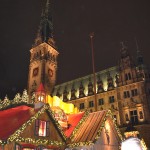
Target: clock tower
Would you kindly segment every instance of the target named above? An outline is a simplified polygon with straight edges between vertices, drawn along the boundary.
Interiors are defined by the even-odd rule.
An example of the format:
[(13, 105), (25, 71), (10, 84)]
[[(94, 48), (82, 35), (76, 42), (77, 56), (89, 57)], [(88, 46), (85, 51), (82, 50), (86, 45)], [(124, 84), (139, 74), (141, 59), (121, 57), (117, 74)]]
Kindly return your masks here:
[(50, 7), (49, 0), (47, 0), (45, 10), (42, 12), (40, 24), (35, 41), (31, 50), (30, 51), (30, 61), (28, 79), (28, 91), (29, 95), (36, 91), (40, 84), (42, 83), (47, 94), (51, 94), (53, 88), (55, 84), (56, 79), (57, 63), (57, 57), (59, 53), (57, 52), (54, 39), (53, 38), (53, 28), (51, 11)]

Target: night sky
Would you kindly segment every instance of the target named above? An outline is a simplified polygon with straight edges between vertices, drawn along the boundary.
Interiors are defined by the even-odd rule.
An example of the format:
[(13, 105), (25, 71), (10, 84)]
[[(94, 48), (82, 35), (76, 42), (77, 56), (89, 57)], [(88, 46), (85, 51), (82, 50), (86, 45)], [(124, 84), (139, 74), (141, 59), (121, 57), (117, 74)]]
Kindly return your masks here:
[[(150, 66), (150, 1), (148, 0), (76, 0), (51, 0), (53, 3), (53, 14), (54, 36), (59, 53), (57, 79), (57, 84), (81, 77), (92, 73), (91, 54), (91, 48), (89, 34), (93, 31), (95, 34), (94, 39), (95, 61), (96, 72), (97, 71), (117, 65), (120, 57), (120, 41), (126, 41), (131, 55), (135, 58), (136, 54), (136, 49), (135, 36), (137, 40), (139, 48), (142, 52), (145, 63)], [(18, 92), (22, 92), (23, 89), (27, 88), (28, 68), (30, 55), (29, 50), (32, 48), (39, 24), (42, 9), (45, 5), (46, 0), (0, 0), (0, 98), (2, 99), (6, 94), (11, 97)]]

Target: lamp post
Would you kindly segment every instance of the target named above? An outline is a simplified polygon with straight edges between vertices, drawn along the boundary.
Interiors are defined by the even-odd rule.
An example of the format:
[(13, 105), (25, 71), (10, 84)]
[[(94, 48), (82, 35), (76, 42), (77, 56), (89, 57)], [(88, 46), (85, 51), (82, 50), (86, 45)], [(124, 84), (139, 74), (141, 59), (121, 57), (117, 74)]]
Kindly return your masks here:
[(95, 68), (95, 63), (94, 54), (94, 50), (93, 41), (94, 33), (91, 33), (90, 35), (91, 43), (92, 57), (92, 66), (93, 70), (94, 84), (94, 90), (95, 104), (95, 111), (97, 111), (97, 101), (96, 88), (96, 81)]

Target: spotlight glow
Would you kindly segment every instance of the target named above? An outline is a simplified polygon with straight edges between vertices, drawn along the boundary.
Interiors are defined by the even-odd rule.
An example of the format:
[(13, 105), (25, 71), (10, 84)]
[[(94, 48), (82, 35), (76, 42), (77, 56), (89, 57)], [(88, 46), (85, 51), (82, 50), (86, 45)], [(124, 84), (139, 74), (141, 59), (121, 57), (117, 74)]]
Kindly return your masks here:
[(140, 140), (137, 138), (130, 138), (122, 142), (121, 149), (122, 150), (143, 150), (141, 144), (140, 145)]

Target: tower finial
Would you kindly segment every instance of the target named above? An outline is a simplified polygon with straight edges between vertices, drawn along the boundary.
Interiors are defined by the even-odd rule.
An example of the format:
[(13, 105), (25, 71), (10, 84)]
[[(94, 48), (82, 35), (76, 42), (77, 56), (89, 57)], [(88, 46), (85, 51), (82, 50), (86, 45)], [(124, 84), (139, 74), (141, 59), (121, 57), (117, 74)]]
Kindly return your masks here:
[(126, 46), (124, 41), (121, 41), (120, 43), (123, 50), (128, 48), (126, 47), (128, 46)]
[(48, 12), (49, 14), (49, 4), (50, 4), (49, 0), (47, 0), (45, 8), (45, 14), (47, 18), (49, 16)]
[(143, 57), (139, 48), (138, 43), (136, 38), (135, 36), (135, 40), (137, 51), (137, 64), (140, 65), (144, 63)]
[(47, 0), (46, 3), (45, 9), (42, 11), (40, 25), (38, 30), (37, 37), (36, 37), (34, 46), (36, 46), (44, 42), (45, 42), (54, 47), (55, 47), (55, 43), (53, 37), (53, 30), (52, 15), (52, 11), (50, 7), (50, 2), (51, 1)]
[(139, 48), (138, 43), (136, 38), (135, 36), (135, 40), (137, 51), (138, 52), (139, 52)]
[(120, 42), (121, 48), (120, 52), (121, 50), (121, 58), (125, 58), (125, 57), (129, 56), (128, 50), (126, 44), (126, 42), (122, 42), (124, 41)]

